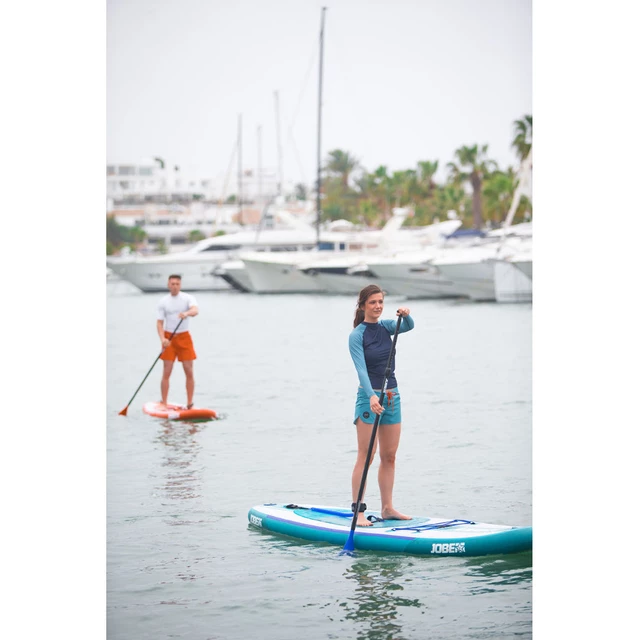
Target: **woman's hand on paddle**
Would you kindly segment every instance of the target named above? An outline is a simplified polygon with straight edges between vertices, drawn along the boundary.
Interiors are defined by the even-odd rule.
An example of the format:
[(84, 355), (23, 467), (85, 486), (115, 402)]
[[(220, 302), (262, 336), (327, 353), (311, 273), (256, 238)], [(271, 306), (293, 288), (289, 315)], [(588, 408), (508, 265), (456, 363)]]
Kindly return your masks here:
[(162, 346), (164, 350), (170, 343), (170, 341), (168, 338), (164, 337), (162, 340)]
[(381, 415), (384, 410), (384, 409), (380, 403), (379, 400), (378, 396), (374, 396), (376, 395), (370, 397), (370, 405), (371, 411), (378, 415)]
[(409, 308), (404, 307), (397, 309), (397, 314), (395, 315), (405, 317), (409, 315), (411, 313), (410, 312)]

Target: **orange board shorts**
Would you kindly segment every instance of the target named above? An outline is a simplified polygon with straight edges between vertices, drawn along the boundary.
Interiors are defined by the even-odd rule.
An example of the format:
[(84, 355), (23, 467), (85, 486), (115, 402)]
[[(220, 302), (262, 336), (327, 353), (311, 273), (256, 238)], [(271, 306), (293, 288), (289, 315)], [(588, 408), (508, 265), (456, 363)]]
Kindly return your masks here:
[[(176, 358), (181, 362), (186, 361), (191, 361), (196, 359), (196, 355), (191, 337), (189, 331), (176, 333), (161, 355), (161, 360), (168, 361), (174, 362)], [(171, 338), (172, 333), (164, 331), (164, 334), (167, 339)]]

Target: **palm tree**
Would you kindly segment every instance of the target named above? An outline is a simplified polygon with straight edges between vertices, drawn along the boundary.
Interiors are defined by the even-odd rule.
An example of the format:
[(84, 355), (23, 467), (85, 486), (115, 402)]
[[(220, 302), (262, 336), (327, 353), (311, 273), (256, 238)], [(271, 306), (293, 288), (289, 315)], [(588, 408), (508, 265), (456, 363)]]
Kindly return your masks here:
[(496, 227), (505, 220), (508, 211), (512, 201), (515, 188), (516, 175), (512, 168), (508, 168), (507, 172), (495, 171), (485, 179), (483, 187), (483, 200), (485, 204), (487, 217), (492, 220)]
[(516, 151), (518, 157), (522, 162), (528, 155), (532, 145), (532, 115), (525, 115), (522, 120), (516, 120), (513, 122), (514, 130), (514, 138), (511, 145)]
[(472, 188), (472, 199), (473, 221), (474, 228), (479, 229), (483, 227), (482, 198), (482, 186), (484, 177), (497, 168), (496, 162), (487, 158), (488, 143), (478, 148), (477, 144), (471, 147), (462, 146), (454, 152), (459, 164), (452, 162), (448, 163), (447, 167), (450, 171), (450, 178), (455, 184), (470, 183)]
[(461, 186), (454, 183), (450, 183), (437, 187), (434, 193), (433, 214), (441, 219), (445, 219), (448, 215), (449, 211), (455, 211), (457, 216), (463, 220), (463, 222), (467, 222), (468, 201), (469, 199)]
[(380, 166), (371, 173), (364, 171), (359, 177), (354, 180), (359, 193), (359, 218), (367, 224), (377, 224), (383, 222), (390, 212), (391, 190), (391, 179), (387, 172), (387, 166)]
[(359, 163), (358, 159), (346, 152), (336, 149), (329, 152), (325, 167), (325, 171), (340, 178), (344, 188), (347, 189), (350, 176), (359, 167)]
[(438, 169), (438, 160), (434, 161), (418, 161), (418, 172), (420, 184), (424, 189), (426, 198), (430, 193), (436, 186), (436, 183), (434, 182), (433, 177)]
[(418, 190), (417, 172), (411, 169), (393, 172), (390, 181), (393, 194), (395, 197), (395, 207), (406, 205), (415, 200), (418, 196)]

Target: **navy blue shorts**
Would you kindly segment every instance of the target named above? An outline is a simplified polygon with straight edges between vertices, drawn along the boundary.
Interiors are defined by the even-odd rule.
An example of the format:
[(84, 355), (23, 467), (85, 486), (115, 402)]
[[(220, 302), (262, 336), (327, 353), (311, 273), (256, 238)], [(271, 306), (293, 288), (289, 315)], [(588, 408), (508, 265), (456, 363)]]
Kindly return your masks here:
[[(397, 387), (386, 391), (384, 395), (382, 405), (384, 410), (380, 417), (378, 425), (401, 423), (401, 398)], [(377, 415), (371, 411), (369, 398), (363, 389), (359, 387), (356, 399), (354, 421), (355, 425), (358, 418), (364, 423), (373, 424)], [(374, 391), (379, 398), (380, 391)]]

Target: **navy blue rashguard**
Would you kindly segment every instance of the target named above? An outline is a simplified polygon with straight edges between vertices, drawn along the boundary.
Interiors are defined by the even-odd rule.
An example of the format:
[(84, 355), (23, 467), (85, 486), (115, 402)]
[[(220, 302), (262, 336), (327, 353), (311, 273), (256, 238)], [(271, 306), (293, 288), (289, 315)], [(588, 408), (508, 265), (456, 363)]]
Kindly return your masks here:
[[(397, 321), (389, 319), (374, 323), (362, 322), (352, 330), (349, 336), (349, 350), (357, 371), (360, 384), (368, 398), (376, 394), (374, 389), (382, 389), (386, 367), (392, 345), (392, 337), (395, 332)], [(414, 320), (408, 315), (401, 320), (399, 333), (404, 333), (414, 328)], [(397, 382), (395, 376), (395, 355), (391, 363), (391, 373), (388, 380), (387, 389), (397, 388)]]

